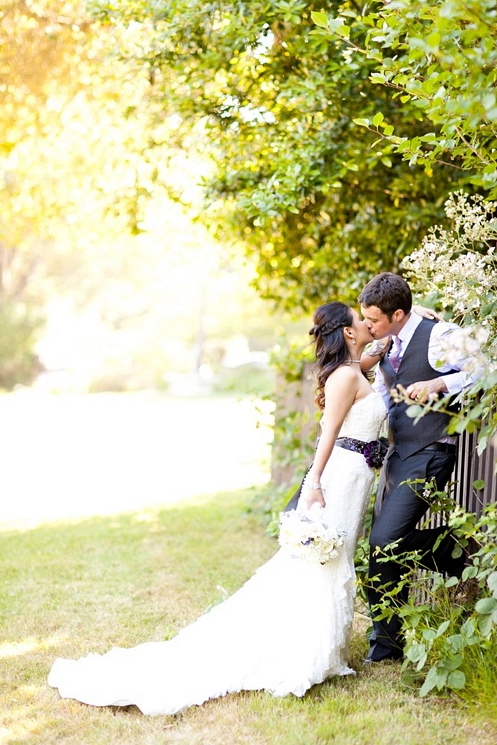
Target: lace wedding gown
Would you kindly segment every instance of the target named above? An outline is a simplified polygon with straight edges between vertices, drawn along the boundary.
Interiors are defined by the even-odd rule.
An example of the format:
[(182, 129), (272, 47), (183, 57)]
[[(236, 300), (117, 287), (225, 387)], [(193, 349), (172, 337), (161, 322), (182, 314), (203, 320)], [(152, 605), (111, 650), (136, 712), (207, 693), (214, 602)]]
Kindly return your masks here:
[[(354, 582), (354, 552), (373, 487), (374, 473), (367, 465), (363, 455), (335, 447), (322, 475), (326, 504), (323, 514), (324, 522), (346, 532), (345, 543), (338, 556), (325, 565), (292, 557), (285, 549), (280, 549), (240, 590), (181, 631), (172, 640), (144, 643), (132, 649), (115, 648), (103, 655), (91, 654), (79, 660), (56, 659), (47, 681), (63, 696), (96, 706), (135, 704), (144, 714), (173, 714), (183, 709), (232, 692), (264, 689), (276, 696), (291, 694), (301, 696), (312, 686), (331, 676), (353, 674), (347, 663), (349, 635), (353, 618)], [(382, 399), (376, 392), (352, 405), (339, 435), (369, 441), (377, 438), (385, 415)]]

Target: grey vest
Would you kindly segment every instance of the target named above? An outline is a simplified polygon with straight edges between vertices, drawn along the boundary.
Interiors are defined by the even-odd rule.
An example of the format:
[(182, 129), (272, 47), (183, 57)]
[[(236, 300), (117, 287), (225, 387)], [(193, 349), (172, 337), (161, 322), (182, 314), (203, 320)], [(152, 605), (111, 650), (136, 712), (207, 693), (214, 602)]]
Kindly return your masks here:
[[(396, 403), (390, 396), (388, 416), (390, 441), (394, 443), (402, 461), (406, 458), (446, 435), (450, 415), (440, 412), (427, 412), (417, 423), (405, 413), (409, 405), (404, 402)], [(404, 353), (397, 374), (386, 355), (380, 363), (386, 387), (390, 390), (399, 384), (406, 387), (415, 382), (432, 379), (446, 374), (432, 368), (428, 360), (428, 348), (431, 332), (435, 322), (424, 318), (416, 329)], [(449, 374), (457, 371), (451, 370)]]

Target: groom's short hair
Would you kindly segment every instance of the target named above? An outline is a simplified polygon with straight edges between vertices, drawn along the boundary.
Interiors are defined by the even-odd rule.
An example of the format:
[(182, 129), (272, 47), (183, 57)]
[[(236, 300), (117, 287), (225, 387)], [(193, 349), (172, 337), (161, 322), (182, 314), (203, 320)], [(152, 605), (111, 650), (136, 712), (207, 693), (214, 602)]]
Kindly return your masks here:
[(365, 307), (375, 306), (390, 319), (395, 311), (400, 309), (407, 314), (411, 312), (412, 306), (412, 295), (411, 290), (408, 284), (403, 278), (396, 274), (389, 272), (384, 272), (375, 276), (363, 289), (359, 297), (359, 303)]

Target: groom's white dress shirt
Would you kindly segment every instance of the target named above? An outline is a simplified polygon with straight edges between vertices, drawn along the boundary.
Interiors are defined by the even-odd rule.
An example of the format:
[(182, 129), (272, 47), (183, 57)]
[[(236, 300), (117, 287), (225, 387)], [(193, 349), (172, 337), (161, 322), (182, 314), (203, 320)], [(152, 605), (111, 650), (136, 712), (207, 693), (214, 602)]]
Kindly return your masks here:
[[(450, 363), (446, 362), (448, 340), (453, 332), (460, 331), (460, 327), (453, 323), (442, 321), (434, 324), (431, 332), (428, 350), (428, 361), (431, 367), (437, 372), (448, 373), (440, 377), (445, 383), (449, 394), (455, 395), (472, 386), (481, 375), (481, 370), (474, 370), (471, 365), (471, 372), (467, 372), (463, 369), (468, 363), (468, 356), (461, 356)], [(402, 358), (414, 333), (423, 318), (412, 310), (408, 320), (398, 335), (401, 342), (400, 360)], [(379, 364), (376, 370), (373, 388), (381, 394), (388, 409), (389, 393)]]

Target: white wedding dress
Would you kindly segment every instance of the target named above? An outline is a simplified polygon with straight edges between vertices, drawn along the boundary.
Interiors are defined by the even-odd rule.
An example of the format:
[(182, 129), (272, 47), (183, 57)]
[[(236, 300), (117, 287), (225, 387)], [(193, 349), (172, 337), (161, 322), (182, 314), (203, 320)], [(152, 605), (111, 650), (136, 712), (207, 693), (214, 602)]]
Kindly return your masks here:
[[(338, 556), (326, 564), (293, 558), (283, 547), (237, 592), (167, 641), (143, 643), (131, 649), (115, 648), (103, 655), (91, 654), (79, 660), (56, 659), (47, 681), (63, 696), (96, 706), (135, 705), (145, 714), (173, 714), (183, 709), (232, 692), (264, 689), (276, 696), (291, 694), (301, 696), (313, 685), (333, 676), (353, 673), (347, 663), (355, 593), (354, 552), (373, 487), (374, 471), (368, 467), (363, 455), (336, 446), (322, 475), (326, 504), (323, 514), (324, 522), (346, 532), (345, 542)], [(376, 392), (353, 404), (344, 422), (340, 435), (370, 441), (377, 438), (385, 416), (383, 401)]]

